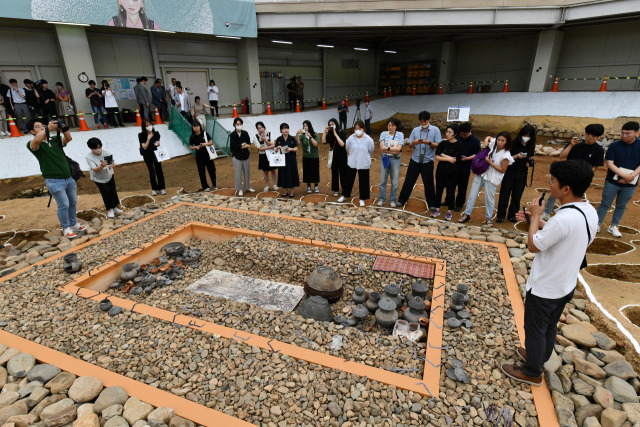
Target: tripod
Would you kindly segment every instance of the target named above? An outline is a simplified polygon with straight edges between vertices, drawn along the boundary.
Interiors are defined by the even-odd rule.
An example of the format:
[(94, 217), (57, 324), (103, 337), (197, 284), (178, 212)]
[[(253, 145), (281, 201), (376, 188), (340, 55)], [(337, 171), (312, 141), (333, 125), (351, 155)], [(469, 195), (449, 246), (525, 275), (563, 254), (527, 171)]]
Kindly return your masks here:
[(357, 107), (352, 124), (352, 127), (354, 127), (356, 121), (361, 120), (360, 109), (360, 105), (358, 102)]

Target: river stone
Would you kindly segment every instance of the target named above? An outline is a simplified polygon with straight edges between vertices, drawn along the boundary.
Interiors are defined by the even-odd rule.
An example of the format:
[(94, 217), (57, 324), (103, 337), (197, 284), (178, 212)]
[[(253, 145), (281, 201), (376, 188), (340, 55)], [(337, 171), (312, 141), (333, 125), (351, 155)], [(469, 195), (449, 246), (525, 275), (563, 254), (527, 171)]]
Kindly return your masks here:
[(67, 372), (62, 372), (45, 384), (46, 388), (50, 389), (52, 394), (56, 394), (60, 393), (65, 392), (69, 389), (75, 380), (76, 380), (77, 376), (71, 373)]
[(131, 425), (135, 424), (139, 420), (144, 419), (154, 410), (153, 406), (147, 403), (141, 401), (135, 397), (131, 397), (125, 402), (124, 407), (123, 418)]
[(73, 423), (73, 427), (100, 427), (100, 421), (98, 416), (94, 413), (80, 417)]
[(12, 404), (17, 401), (20, 397), (20, 396), (19, 392), (11, 391), (6, 391), (8, 392), (0, 393), (0, 408), (11, 405)]
[(572, 383), (574, 391), (578, 394), (589, 397), (591, 397), (594, 391), (594, 387), (590, 385), (581, 379), (579, 378), (575, 378)]
[(614, 407), (614, 399), (612, 394), (606, 389), (600, 386), (599, 386), (594, 389), (593, 399), (595, 403), (601, 406), (606, 409), (607, 408)]
[(77, 418), (79, 419), (91, 414), (94, 414), (94, 405), (90, 403), (86, 403), (84, 404), (79, 406), (77, 410)]
[(27, 378), (31, 381), (38, 381), (45, 384), (51, 380), (58, 375), (61, 371), (61, 369), (55, 366), (48, 364), (39, 364), (29, 371)]
[(2, 389), (5, 385), (7, 383), (7, 379), (8, 375), (6, 370), (5, 368), (0, 366), (0, 389)]
[(45, 427), (55, 427), (64, 426), (70, 423), (76, 418), (76, 406), (72, 405), (44, 419)]
[(97, 378), (89, 376), (83, 376), (76, 379), (70, 388), (68, 394), (71, 399), (78, 403), (88, 402), (94, 400), (100, 393), (103, 389), (102, 381)]
[(586, 375), (581, 373), (577, 373), (579, 379), (583, 380), (585, 382), (595, 388), (596, 387), (600, 386), (601, 388), (604, 384), (604, 380), (597, 380)]
[(40, 416), (43, 410), (47, 407), (53, 404), (62, 400), (66, 399), (66, 394), (57, 394), (55, 395), (49, 396), (45, 398), (34, 407), (30, 412), (30, 413), (35, 415)]
[(73, 399), (68, 398), (59, 401), (44, 408), (40, 415), (41, 420), (45, 420), (50, 417), (69, 407), (73, 406), (75, 407)]
[[(139, 420), (132, 426), (130, 427), (150, 427), (150, 426), (146, 420)], [(163, 427), (167, 425), (165, 424), (163, 424)]]
[(21, 378), (26, 376), (29, 371), (35, 366), (36, 362), (35, 358), (31, 355), (27, 353), (22, 353), (15, 356), (8, 361), (7, 366), (7, 370), (8, 374), (13, 376), (17, 378)]
[(575, 416), (578, 426), (582, 426), (586, 418), (590, 417), (594, 417), (599, 418), (603, 410), (603, 408), (596, 404), (590, 404), (577, 409), (575, 413)]
[(170, 420), (169, 427), (194, 427), (194, 423), (190, 421), (176, 415)]
[(618, 352), (614, 350), (604, 350), (597, 348), (592, 348), (591, 353), (595, 355), (599, 359), (606, 364), (618, 360), (625, 360), (624, 356)]
[(555, 373), (562, 365), (562, 360), (557, 354), (554, 350), (549, 360), (544, 364), (544, 369)]
[(6, 422), (11, 416), (18, 415), (26, 415), (28, 412), (28, 408), (25, 402), (19, 401), (0, 409), (0, 426), (6, 423)]
[(594, 364), (576, 357), (574, 357), (572, 361), (573, 361), (576, 371), (597, 379), (600, 378), (607, 378), (607, 373), (603, 369)]
[(640, 403), (624, 403), (621, 405), (627, 416), (629, 422), (633, 424), (640, 422)]
[(620, 411), (613, 408), (606, 408), (601, 414), (601, 423), (603, 427), (621, 427), (627, 419), (627, 415), (624, 411)]
[(334, 401), (332, 401), (328, 404), (327, 408), (331, 413), (336, 418), (342, 415), (342, 410), (338, 404)]
[(117, 416), (112, 418), (105, 423), (103, 427), (129, 427), (129, 425), (125, 419), (119, 416)]
[(11, 416), (8, 420), (7, 418), (7, 423), (14, 423), (16, 427), (27, 427), (32, 425), (36, 423), (38, 419), (38, 417), (32, 414), (28, 414), (24, 415), (17, 415)]
[(574, 413), (567, 408), (563, 407), (556, 407), (556, 411), (558, 419), (560, 426), (565, 427), (578, 427)]
[(640, 403), (639, 399), (635, 392), (634, 388), (627, 382), (617, 377), (609, 377), (605, 383), (604, 387), (611, 392), (615, 400), (616, 401), (622, 403)]
[(46, 388), (41, 386), (37, 386), (39, 387), (34, 388), (29, 396), (26, 400), (27, 405), (32, 408), (42, 401), (45, 397), (49, 395), (50, 391)]
[(576, 409), (589, 404), (592, 403), (586, 397), (578, 394), (573, 393), (569, 395), (574, 404)]
[(565, 408), (573, 414), (575, 411), (575, 407), (574, 403), (570, 398), (563, 394), (559, 393), (556, 391), (552, 391), (552, 400), (556, 409), (561, 408)]
[(115, 416), (122, 416), (123, 411), (124, 409), (123, 405), (119, 404), (115, 404), (110, 406), (102, 411), (102, 416), (105, 420), (109, 420)]
[(592, 334), (595, 340), (596, 338), (597, 345), (600, 349), (607, 350), (613, 350), (616, 346), (616, 341), (611, 338), (607, 335), (602, 332), (598, 331), (598, 332)]
[(607, 376), (615, 376), (625, 380), (639, 376), (634, 370), (628, 361), (624, 360), (617, 360), (607, 364), (604, 368), (605, 373), (606, 371)]
[(596, 346), (596, 341), (587, 328), (581, 323), (575, 323), (577, 324), (566, 325), (561, 329), (562, 335), (566, 338), (580, 345), (591, 348)]
[(163, 427), (169, 423), (171, 419), (175, 414), (174, 410), (169, 407), (159, 407), (154, 410), (147, 416), (147, 420), (148, 424), (152, 427)]
[(119, 404), (124, 405), (127, 401), (129, 397), (126, 391), (122, 387), (118, 386), (114, 386), (106, 388), (102, 391), (97, 399), (94, 404), (94, 410), (97, 414), (101, 414), (103, 410), (110, 406), (115, 404)]
[(9, 348), (3, 352), (0, 356), (0, 366), (2, 366), (6, 365), (9, 360), (17, 355), (19, 355), (20, 351), (14, 348)]
[(564, 392), (562, 383), (558, 376), (555, 373), (547, 371), (545, 374), (546, 381), (550, 390), (563, 394)]
[(602, 426), (596, 417), (589, 417), (584, 420), (582, 427), (602, 427)]
[(35, 389), (42, 386), (42, 383), (37, 381), (33, 381), (19, 388), (18, 392), (20, 397), (20, 398), (24, 398), (30, 395), (33, 391)]

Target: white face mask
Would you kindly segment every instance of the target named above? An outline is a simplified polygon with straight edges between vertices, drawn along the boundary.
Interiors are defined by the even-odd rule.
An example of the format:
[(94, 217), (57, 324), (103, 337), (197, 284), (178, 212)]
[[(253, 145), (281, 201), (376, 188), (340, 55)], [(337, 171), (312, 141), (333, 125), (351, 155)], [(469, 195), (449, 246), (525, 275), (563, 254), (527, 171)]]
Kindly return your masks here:
[(151, 126), (147, 126), (146, 129), (149, 133), (150, 132), (153, 130), (153, 127)]
[(100, 148), (96, 148), (98, 149), (93, 149), (91, 150), (92, 152), (93, 153), (97, 156), (101, 156), (102, 154), (102, 149)]
[(522, 139), (523, 142), (526, 143), (531, 139), (531, 138), (527, 136), (523, 136)]
[(333, 124), (329, 126), (333, 129), (336, 129), (336, 125), (334, 124)]
[(238, 125), (234, 128), (239, 132), (242, 131), (243, 127), (242, 125)]
[(355, 134), (357, 137), (361, 137), (364, 133), (364, 130), (358, 129), (356, 131), (355, 129)]
[(426, 129), (424, 130), (428, 129), (429, 125), (430, 124), (425, 124), (427, 125), (421, 125), (423, 129)]

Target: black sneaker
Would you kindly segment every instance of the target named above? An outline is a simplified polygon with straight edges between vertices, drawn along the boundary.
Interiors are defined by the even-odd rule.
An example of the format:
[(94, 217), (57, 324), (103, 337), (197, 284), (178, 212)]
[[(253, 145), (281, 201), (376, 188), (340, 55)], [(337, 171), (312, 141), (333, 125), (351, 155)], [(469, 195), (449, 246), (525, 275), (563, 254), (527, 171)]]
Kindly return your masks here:
[(498, 217), (497, 219), (496, 217), (496, 222), (498, 223), (502, 223), (504, 222), (504, 218), (502, 218)]
[(516, 217), (514, 216), (510, 216), (508, 219), (509, 221), (513, 223), (517, 223), (518, 221)]
[(457, 212), (459, 212), (464, 208), (461, 206), (456, 206), (454, 210)]

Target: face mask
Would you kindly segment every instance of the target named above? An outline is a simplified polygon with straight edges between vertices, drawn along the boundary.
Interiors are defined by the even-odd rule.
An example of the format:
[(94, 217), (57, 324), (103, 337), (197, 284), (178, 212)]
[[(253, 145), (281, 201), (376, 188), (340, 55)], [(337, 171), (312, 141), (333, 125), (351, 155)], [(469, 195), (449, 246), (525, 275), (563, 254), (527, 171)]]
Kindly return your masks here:
[(151, 126), (147, 126), (146, 129), (149, 133), (150, 132), (153, 130), (153, 127)]
[(242, 125), (239, 125), (234, 128), (238, 131), (242, 131), (243, 127)]
[(523, 142), (526, 143), (531, 139), (531, 138), (527, 136), (523, 136), (522, 139)]
[(357, 137), (361, 137), (364, 133), (364, 130), (358, 129), (356, 131), (355, 129), (355, 134)]
[(333, 124), (329, 126), (333, 129), (336, 129), (336, 125)]
[(426, 130), (427, 128), (428, 130), (429, 124), (425, 124), (427, 125), (422, 125), (422, 128)]
[(91, 150), (96, 156), (98, 156), (102, 155), (102, 149), (100, 148)]

